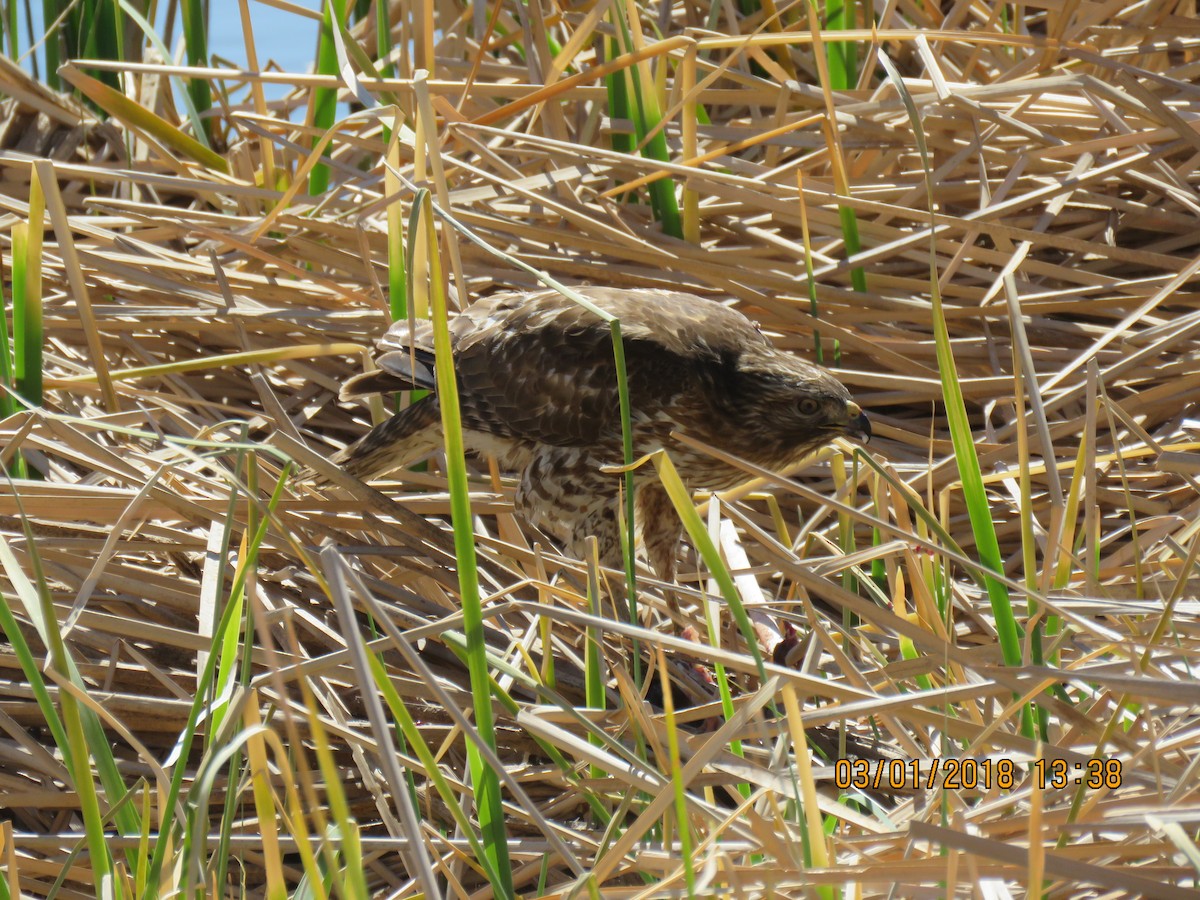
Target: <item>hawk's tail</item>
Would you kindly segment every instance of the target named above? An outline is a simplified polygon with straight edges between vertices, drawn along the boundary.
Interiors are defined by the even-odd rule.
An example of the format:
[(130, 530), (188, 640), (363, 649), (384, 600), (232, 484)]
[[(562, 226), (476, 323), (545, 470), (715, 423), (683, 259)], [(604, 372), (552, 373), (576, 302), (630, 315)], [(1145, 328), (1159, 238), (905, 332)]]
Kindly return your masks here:
[[(436, 396), (429, 395), (374, 428), (355, 443), (334, 455), (330, 461), (352, 477), (363, 480), (415, 463), (441, 446), (441, 415)], [(328, 483), (328, 479), (313, 474), (312, 481), (318, 486)]]

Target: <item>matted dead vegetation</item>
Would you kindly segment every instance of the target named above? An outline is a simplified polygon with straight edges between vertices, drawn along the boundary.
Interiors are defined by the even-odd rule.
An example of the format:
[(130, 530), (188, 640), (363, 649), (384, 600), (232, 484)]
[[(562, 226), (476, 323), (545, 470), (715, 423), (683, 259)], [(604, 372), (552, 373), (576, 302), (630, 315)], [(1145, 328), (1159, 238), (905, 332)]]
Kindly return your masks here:
[[(587, 569), (543, 545), (512, 516), (512, 483), (479, 465), (472, 499), (494, 674), (517, 707), (496, 706), (514, 880), (522, 895), (656, 896), (687, 889), (705, 896), (802, 896), (829, 890), (918, 897), (1043, 885), (1049, 896), (1195, 896), (1200, 812), (1200, 608), (1193, 569), (1200, 549), (1200, 442), (1193, 400), (1200, 385), (1200, 38), (1194, 1), (1028, 7), (880, 4), (877, 32), (854, 31), (863, 71), (857, 90), (823, 89), (805, 6), (772, 19), (679, 3), (643, 9), (634, 54), (660, 92), (670, 164), (608, 149), (630, 123), (608, 118), (598, 37), (612, 33), (610, 3), (558, 10), (544, 21), (520, 3), (499, 9), (490, 53), (481, 54), (469, 7), (449, 3), (394, 22), (400, 77), (385, 82), (127, 65), (127, 95), (178, 126), (167, 75), (202, 74), (223, 89), (228, 175), (195, 161), (127, 114), (101, 127), (80, 104), (51, 96), (8, 65), (0, 73), (9, 122), (39, 122), (38, 143), (0, 136), (6, 269), (11, 225), (28, 220), (30, 176), (39, 157), (54, 161), (45, 239), (46, 405), (0, 422), (0, 460), (21, 453), (41, 476), (0, 490), (4, 594), (39, 662), (48, 654), (31, 623), (44, 588), (86, 690), (69, 692), (102, 715), (132, 809), (167, 850), (165, 885), (211, 884), (216, 855), (234, 861), (227, 896), (298, 884), (308, 847), (342, 846), (330, 822), (357, 823), (368, 887), (380, 896), (413, 896), (426, 870), (448, 896), (488, 896), (470, 849), (412, 748), (399, 747), (361, 650), (377, 651), (447, 781), (465, 795), (469, 678), (452, 650), (462, 620), (441, 467), (323, 494), (291, 482), (265, 516), (288, 455), (310, 464), (363, 433), (383, 410), (337, 405), (335, 393), (388, 323), (388, 208), (407, 226), (415, 183), (484, 243), (566, 283), (677, 287), (734, 300), (783, 345), (811, 358), (815, 341), (873, 420), (870, 453), (890, 482), (842, 446), (790, 479), (703, 507), (744, 601), (787, 636), (764, 686), (736, 629), (710, 649), (703, 605), (716, 593), (692, 559), (677, 592), (699, 638), (673, 636), (661, 587), (643, 573), (641, 599), (655, 629), (588, 617)], [(12, 891), (80, 898), (96, 892), (83, 844), (79, 785), (64, 766), (9, 637), (0, 651), (0, 862)], [(929, 261), (931, 237), (950, 336), (1015, 609), (1026, 630), (1023, 667), (1003, 666), (950, 440), (935, 349)], [(385, 173), (390, 108), (345, 120), (333, 139), (330, 189), (310, 198), (300, 176), (316, 134), (288, 118), (320, 84), (398, 102), (404, 125)], [(1011, 788), (835, 787), (835, 758), (916, 763), (923, 778), (948, 757), (1015, 762)], [(537, 282), (440, 220), (440, 254), (457, 301)], [(674, 659), (682, 768), (671, 764), (660, 692), (637, 701), (631, 638)], [(229, 682), (188, 757), (174, 758), (201, 675), (216, 650)], [(666, 172), (693, 240), (664, 236), (638, 183)], [(609, 708), (584, 709), (583, 658), (588, 629), (602, 636)], [(909, 111), (876, 55), (893, 60), (920, 115), (935, 180), (930, 199)], [(729, 722), (696, 660), (727, 667), (739, 713)], [(112, 827), (121, 890), (142, 888), (128, 852), (139, 840)], [(1120, 760), (1122, 777), (1101, 788), (1075, 784), (1089, 760)], [(244, 599), (242, 638), (214, 647), (221, 612)], [(1037, 758), (1067, 761), (1070, 784), (1041, 786), (1028, 764)], [(296, 86), (288, 101), (268, 105), (247, 88), (270, 77)], [(1021, 729), (1022, 700), (1045, 710), (1045, 744)], [(671, 813), (673, 776), (687, 789), (686, 844)], [(801, 720), (771, 712), (802, 707), (812, 766), (795, 764)], [(862, 249), (849, 255), (837, 207), (854, 210)], [(253, 765), (230, 774), (221, 751), (242, 741)], [(828, 832), (822, 847), (804, 843), (815, 808)], [(1056, 616), (1037, 665), (1029, 635)], [(163, 808), (168, 783), (182, 770), (181, 803)], [(409, 790), (420, 820), (406, 821), (395, 798)], [(804, 246), (814, 265), (818, 319), (810, 303)], [(918, 507), (937, 517), (953, 545), (922, 520)], [(606, 829), (588, 800), (616, 817)]]

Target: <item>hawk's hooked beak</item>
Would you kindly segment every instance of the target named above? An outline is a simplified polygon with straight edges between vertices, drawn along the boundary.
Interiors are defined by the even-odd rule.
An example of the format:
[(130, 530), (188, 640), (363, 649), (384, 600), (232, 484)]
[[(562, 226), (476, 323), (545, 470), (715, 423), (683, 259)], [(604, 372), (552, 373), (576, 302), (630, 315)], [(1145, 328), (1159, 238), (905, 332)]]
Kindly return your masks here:
[(846, 436), (858, 438), (864, 443), (869, 443), (872, 433), (869, 420), (856, 402), (850, 400), (847, 404), (847, 413), (848, 421), (844, 429)]

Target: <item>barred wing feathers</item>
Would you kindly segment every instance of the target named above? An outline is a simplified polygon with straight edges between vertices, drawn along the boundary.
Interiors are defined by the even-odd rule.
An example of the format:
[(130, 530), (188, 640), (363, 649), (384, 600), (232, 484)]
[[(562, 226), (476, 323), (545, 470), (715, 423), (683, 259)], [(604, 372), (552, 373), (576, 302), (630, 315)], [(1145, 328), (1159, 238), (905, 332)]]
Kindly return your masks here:
[[(451, 333), (464, 425), (494, 434), (559, 446), (585, 446), (619, 434), (615, 365), (609, 325), (587, 309), (551, 290), (532, 294), (498, 294), (471, 305), (451, 322)], [(770, 347), (746, 317), (719, 304), (692, 295), (667, 291), (632, 291), (595, 287), (579, 289), (581, 294), (621, 320), (629, 379), (636, 410), (645, 418), (670, 405), (689, 382), (695, 367), (736, 357), (748, 348)], [(379, 342), (379, 371), (354, 377), (343, 388), (342, 399), (395, 390), (434, 389), (432, 333), (428, 322), (396, 322)]]

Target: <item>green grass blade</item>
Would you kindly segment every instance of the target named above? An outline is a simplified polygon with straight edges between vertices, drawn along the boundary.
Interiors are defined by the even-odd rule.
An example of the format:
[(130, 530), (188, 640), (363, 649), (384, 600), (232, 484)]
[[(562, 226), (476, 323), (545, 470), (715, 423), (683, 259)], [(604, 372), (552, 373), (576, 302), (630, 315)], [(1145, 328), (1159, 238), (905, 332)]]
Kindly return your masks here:
[(248, 627), (245, 592), (245, 580), (249, 566), (247, 542), (244, 537), (238, 552), (238, 566), (235, 572), (234, 583), (235, 587), (228, 601), (233, 615), (222, 619), (222, 629), (214, 634), (218, 648), (218, 663), (214, 687), (216, 700), (211, 712), (211, 734), (219, 733), (228, 712), (228, 702), (232, 694), (233, 684), (238, 668), (238, 653), (243, 640), (244, 628)]
[[(1008, 589), (1001, 581), (987, 574), (986, 570), (1003, 573), (1003, 563), (991, 511), (958, 377), (940, 292), (934, 231), (932, 169), (919, 114), (900, 76), (887, 56), (881, 53), (879, 58), (906, 105), (923, 166), (930, 209), (930, 284), (936, 353), (946, 412), (965, 500), (979, 559), (985, 570), (984, 579), (1005, 664), (1014, 667), (1022, 664), (1022, 631), (1014, 615)], [(1032, 718), (1026, 709), (1021, 728), (1027, 737), (1033, 738)]]
[[(601, 822), (609, 821), (610, 816), (597, 794), (581, 782), (581, 776), (558, 748), (534, 735), (533, 739), (547, 758), (561, 770), (565, 779), (581, 792), (593, 815)], [(499, 674), (513, 679), (570, 715), (578, 716), (574, 705), (528, 673), (511, 665), (504, 657), (489, 652), (489, 667)], [(380, 623), (383, 630), (402, 651), (415, 670), (424, 677), (425, 671), (417, 652), (400, 631), (387, 618), (383, 610), (377, 607), (369, 592), (359, 585), (364, 601), (369, 607), (373, 618)], [(492, 677), (492, 689), (494, 698), (506, 712), (516, 720), (523, 707)], [(466, 659), (466, 641), (461, 632), (445, 631), (441, 639), (461, 659)], [(580, 719), (585, 728), (591, 724), (585, 719)], [(597, 735), (603, 740), (606, 736), (602, 731)]]
[[(830, 41), (827, 45), (827, 55), (830, 74), (830, 85), (835, 90), (849, 90), (857, 86), (858, 75), (857, 66), (857, 43), (850, 41)], [(826, 6), (826, 28), (833, 32), (857, 28), (855, 0), (829, 0)]]
[(660, 480), (684, 526), (689, 538), (709, 570), (730, 610), (754, 660), (760, 680), (765, 683), (767, 679), (763, 658), (759, 647), (757, 635), (742, 603), (740, 594), (719, 552), (692, 501), (691, 495), (665, 451), (660, 450), (650, 456)]
[[(787, 684), (780, 691), (786, 716), (786, 721), (792, 740), (793, 755), (797, 775), (798, 799), (803, 809), (805, 827), (802, 831), (805, 865), (822, 868), (829, 865), (827, 842), (822, 824), (819, 804), (803, 720), (803, 713), (793, 685)], [(824, 900), (834, 900), (837, 894), (830, 885), (816, 886), (815, 893)]]
[[(16, 389), (16, 371), (9, 325), (10, 305), (7, 301), (10, 295), (3, 290), (3, 282), (10, 279), (0, 278), (0, 382), (4, 386), (0, 393), (0, 418), (8, 418), (20, 408), (10, 392)], [(18, 230), (15, 226), (12, 231), (12, 260), (24, 257), (18, 246)], [(18, 295), (24, 293), (17, 285), (17, 277), (14, 273), (11, 277), (12, 292), (11, 294), (14, 307)], [(20, 456), (13, 463), (14, 472), (18, 469)]]
[[(632, 121), (631, 105), (629, 97), (628, 79), (624, 69), (609, 73), (604, 79), (608, 102), (610, 121)], [(611, 145), (614, 150), (624, 153), (632, 153), (637, 145), (634, 136), (625, 132), (612, 131), (609, 136)], [(609, 60), (620, 54), (615, 40), (606, 40), (605, 45)]]
[(458, 800), (459, 795), (446, 778), (428, 746), (427, 742), (389, 678), (383, 664), (376, 655), (372, 654), (368, 657), (375, 684), (380, 691), (396, 724), (407, 743), (421, 762), (427, 776), (466, 840), (476, 861), (482, 866), (490, 883), (499, 883), (500, 877), (491, 867), (491, 860), (479, 841), (477, 832)]
[[(29, 279), (28, 265), (29, 261), (29, 225), (25, 221), (14, 225), (11, 230), (12, 252), (11, 282), (12, 286), (12, 338), (10, 372), (6, 380), (18, 393), (22, 392), (25, 379), (27, 326), (26, 328), (28, 298), (27, 283)], [(17, 408), (11, 396), (9, 400), (13, 411)]]
[[(214, 631), (214, 646), (210, 648), (203, 670), (197, 679), (193, 701), (184, 726), (166, 764), (175, 763), (170, 785), (161, 806), (173, 818), (188, 768), (187, 763), (196, 735), (201, 714), (209, 708), (208, 699), (219, 657), (218, 641), (231, 627), (237, 604), (227, 602)], [(262, 518), (248, 546), (256, 552), (266, 537), (271, 518), (284, 494), (284, 488), (291, 474), (291, 465), (284, 466), (267, 506), (267, 513)], [(168, 845), (172, 842), (160, 838), (155, 844), (154, 852), (147, 868), (145, 898), (157, 897)], [(230, 589), (230, 597), (236, 596), (243, 591), (247, 567), (239, 568)], [(162, 829), (181, 824), (172, 818)]]
[[(186, 82), (181, 78), (171, 78), (172, 84), (182, 87), (175, 95), (183, 105), (196, 139), (207, 147), (211, 147), (207, 130), (202, 123), (192, 92), (192, 82)], [(129, 0), (120, 0), (121, 8), (125, 14), (136, 23), (146, 37), (164, 59), (172, 59), (171, 54), (152, 25)], [(208, 87), (209, 83), (206, 79), (196, 79)]]
[(19, 56), (18, 48), (19, 44), (19, 5), (9, 0), (7, 7), (7, 17), (4, 23), (5, 42), (8, 59), (17, 60)]
[[(599, 628), (592, 626), (586, 630), (585, 657), (585, 700), (590, 709), (604, 709), (606, 705), (606, 679), (604, 675), (602, 634)], [(587, 599), (589, 612), (598, 619), (602, 617), (601, 600), (602, 595), (599, 574), (598, 545), (594, 536), (587, 539)], [(551, 648), (550, 619), (542, 617), (546, 626), (542, 633), (542, 647)], [(591, 775), (594, 779), (603, 777), (603, 773), (599, 766), (592, 764)], [(602, 746), (602, 740), (596, 734), (589, 734), (589, 740), (596, 746)], [(550, 661), (554, 656), (547, 650), (543, 655)]]
[[(325, 0), (319, 40), (316, 73), (322, 75), (338, 75), (337, 55), (333, 30), (345, 21), (345, 0)], [(318, 87), (312, 91), (312, 125), (322, 134), (332, 128), (336, 118), (337, 92), (336, 88)], [(328, 188), (330, 176), (329, 167), (323, 163), (317, 163), (309, 174), (308, 190), (311, 197), (323, 194)], [(319, 135), (314, 141), (314, 149), (320, 140)]]
[(376, 95), (367, 90), (357, 76), (359, 71), (374, 80), (379, 80), (381, 76), (370, 56), (361, 48), (343, 22), (334, 19), (331, 33), (338, 75), (363, 109), (374, 109), (382, 103), (398, 107), (401, 101), (394, 93), (387, 91), (378, 91), (378, 101)]
[(100, 108), (136, 131), (141, 131), (211, 170), (224, 174), (229, 174), (229, 165), (227, 160), (156, 114), (130, 99), (122, 93), (87, 75), (73, 65), (67, 65), (60, 70), (63, 77)]
[[(43, 405), (43, 347), (45, 338), (43, 324), (42, 261), (44, 197), (35, 170), (31, 183), (30, 216), (22, 275), (23, 301), (20, 307), (14, 305), (14, 335), (18, 352), (17, 361), (18, 389), (29, 402), (37, 406)], [(21, 327), (16, 328), (16, 312), (18, 308), (23, 312)], [(16, 259), (14, 259), (14, 290), (16, 283)]]
[[(803, 172), (797, 168), (797, 187), (800, 210), (801, 234), (804, 251), (804, 261), (808, 294), (810, 302), (810, 309), (814, 320), (818, 320), (820, 315), (815, 279), (815, 274), (811, 246), (811, 237), (808, 216), (808, 210), (803, 191)], [(818, 363), (825, 364), (820, 329), (814, 322), (813, 332), (814, 348), (814, 357)]]
[[(188, 65), (195, 67), (203, 67), (208, 65), (207, 41), (208, 29), (207, 15), (208, 5), (204, 0), (181, 0), (182, 28), (187, 50)], [(198, 116), (202, 116), (212, 108), (212, 90), (208, 79), (197, 77), (187, 80), (187, 94)], [(211, 140), (217, 122), (209, 119), (208, 134), (204, 135), (206, 143)]]
[[(0, 557), (25, 606), (25, 611), (54, 660), (61, 660), (61, 666), (55, 663), (53, 678), (69, 684), (83, 694), (87, 694), (87, 686), (66, 646), (45, 578), (35, 538), (16, 491), (12, 495), (16, 499), (36, 585), (36, 590), (20, 570), (8, 547), (0, 541)], [(67, 710), (64, 705), (63, 720), (67, 743), (59, 746), (67, 760), (75, 747), (86, 750), (95, 766), (118, 828), (125, 833), (136, 833), (142, 828), (135, 809), (123, 802), (128, 791), (124, 779), (119, 770), (107, 736), (98, 716), (85, 706), (81, 709), (76, 701), (75, 708), (83, 741), (79, 741), (66, 717)], [(75, 770), (81, 774), (86, 768), (90, 784), (92, 780), (89, 763), (74, 759)], [(46, 722), (58, 739), (53, 717)], [(132, 865), (134, 861), (134, 850), (130, 850), (125, 854)], [(103, 831), (103, 823), (95, 819), (96, 827)]]
[[(664, 163), (671, 161), (664, 128), (658, 127), (663, 116), (646, 62), (632, 64), (627, 70), (612, 73), (609, 78), (619, 78), (626, 87), (626, 114), (632, 118), (638, 143), (644, 158)], [(654, 218), (661, 223), (664, 233), (683, 240), (683, 221), (677, 200), (673, 177), (663, 177), (653, 182), (648, 186)], [(613, 19), (621, 39), (622, 50), (628, 53), (634, 50), (633, 25), (627, 17), (625, 4), (618, 2), (613, 7)]]
[[(851, 193), (839, 131), (833, 92), (837, 87), (837, 79), (846, 77), (844, 70), (841, 76), (836, 76), (831, 70), (830, 60), (825, 51), (826, 45), (815, 0), (808, 0), (808, 20), (818, 72), (826, 109), (826, 118), (821, 124), (829, 152), (829, 159), (836, 191), (841, 196), (849, 198)], [(853, 207), (839, 203), (839, 215), (847, 257), (853, 257), (861, 251), (861, 244), (857, 224), (857, 217)], [(851, 283), (856, 291), (865, 293), (867, 289), (866, 274), (861, 265), (851, 268)], [(833, 352), (834, 363), (840, 362), (840, 349), (835, 341)]]
[(398, 124), (392, 131), (387, 151), (389, 164), (385, 169), (384, 178), (386, 196), (394, 198), (387, 209), (388, 282), (390, 311), (393, 322), (408, 319), (408, 285), (403, 210), (400, 200), (401, 183), (394, 173), (400, 166), (399, 143), (397, 139), (399, 129)]
[[(391, 57), (393, 47), (387, 0), (372, 0), (373, 10), (376, 26), (376, 63)], [(389, 61), (379, 70), (382, 77), (387, 78), (395, 77), (395, 66)]]
[[(683, 782), (678, 729), (676, 723), (672, 691), (665, 687), (662, 693), (668, 746), (668, 769), (672, 792), (675, 817), (675, 827), (680, 845), (680, 856), (684, 871), (688, 898), (697, 897), (697, 879), (692, 854), (692, 831), (689, 819), (685, 786)], [(664, 685), (668, 684), (669, 676), (666, 658), (661, 646), (656, 646), (655, 659), (660, 682)]]
[[(46, 83), (53, 90), (58, 91), (62, 90), (62, 82), (58, 72), (63, 60), (63, 53), (64, 33), (61, 27), (47, 33), (43, 47), (46, 61)], [(43, 23), (46, 28), (50, 28), (62, 12), (57, 0), (43, 0), (42, 7)], [(15, 55), (10, 58), (16, 59)]]
[[(429, 269), (431, 306), (433, 322), (437, 392), (441, 409), (459, 586), (467, 645), (467, 661), (473, 695), (476, 726), (484, 743), (493, 750), (497, 748), (475, 553), (474, 523), (471, 511), (457, 385), (450, 339), (447, 303), (443, 287), (431, 198), (426, 191), (416, 199), (422, 204)], [(515, 898), (499, 778), (485, 762), (473, 743), (467, 743), (467, 750), (477, 802), (477, 809), (487, 859), (502, 880), (491, 887), (502, 898)]]
[[(81, 749), (72, 756), (72, 782), (78, 797), (89, 853), (89, 862), (92, 876), (99, 884), (112, 877), (114, 861), (107, 847), (104, 818), (101, 813), (99, 797), (91, 766), (91, 756), (81, 750), (94, 746), (84, 729), (84, 717), (90, 714), (69, 691), (61, 690), (60, 703), (68, 738), (72, 745)], [(54, 673), (51, 677), (61, 678), (65, 682), (70, 680), (66, 673), (66, 659), (65, 655), (52, 662)]]
[[(69, 740), (65, 726), (59, 715), (42, 674), (41, 661), (36, 658), (5, 594), (0, 594), (0, 628), (8, 641), (44, 722), (70, 771), (73, 767), (74, 746)], [(7, 542), (0, 540), (0, 565), (16, 591), (25, 612), (40, 633), (44, 624), (41, 618), (37, 590), (27, 577)], [(16, 494), (10, 483), (10, 489)]]
[[(45, 719), (53, 731), (55, 722), (59, 722), (62, 742), (59, 746), (79, 801), (93, 874), (98, 883), (112, 875), (113, 861), (105, 840), (105, 825), (92, 766), (93, 759), (111, 807), (121, 804), (127, 790), (117, 770), (107, 738), (94, 713), (81, 703), (66, 684), (86, 694), (86, 686), (67, 648), (45, 577), (36, 540), (27, 518), (22, 513), (21, 520), (34, 580), (30, 581), (5, 542), (0, 542), (0, 561), (23, 601), (26, 615), (33, 623), (48, 652), (49, 662), (45, 670), (58, 686), (61, 721), (55, 714)], [(118, 826), (135, 831), (141, 827), (132, 808), (126, 806), (118, 812)], [(6, 631), (12, 615), (4, 603)]]
[[(116, 0), (93, 0), (83, 6), (92, 10), (87, 35), (86, 56), (96, 59), (118, 61), (125, 59), (121, 29), (123, 24)], [(121, 82), (118, 73), (114, 71), (100, 72), (100, 79), (114, 89), (121, 90)]]

